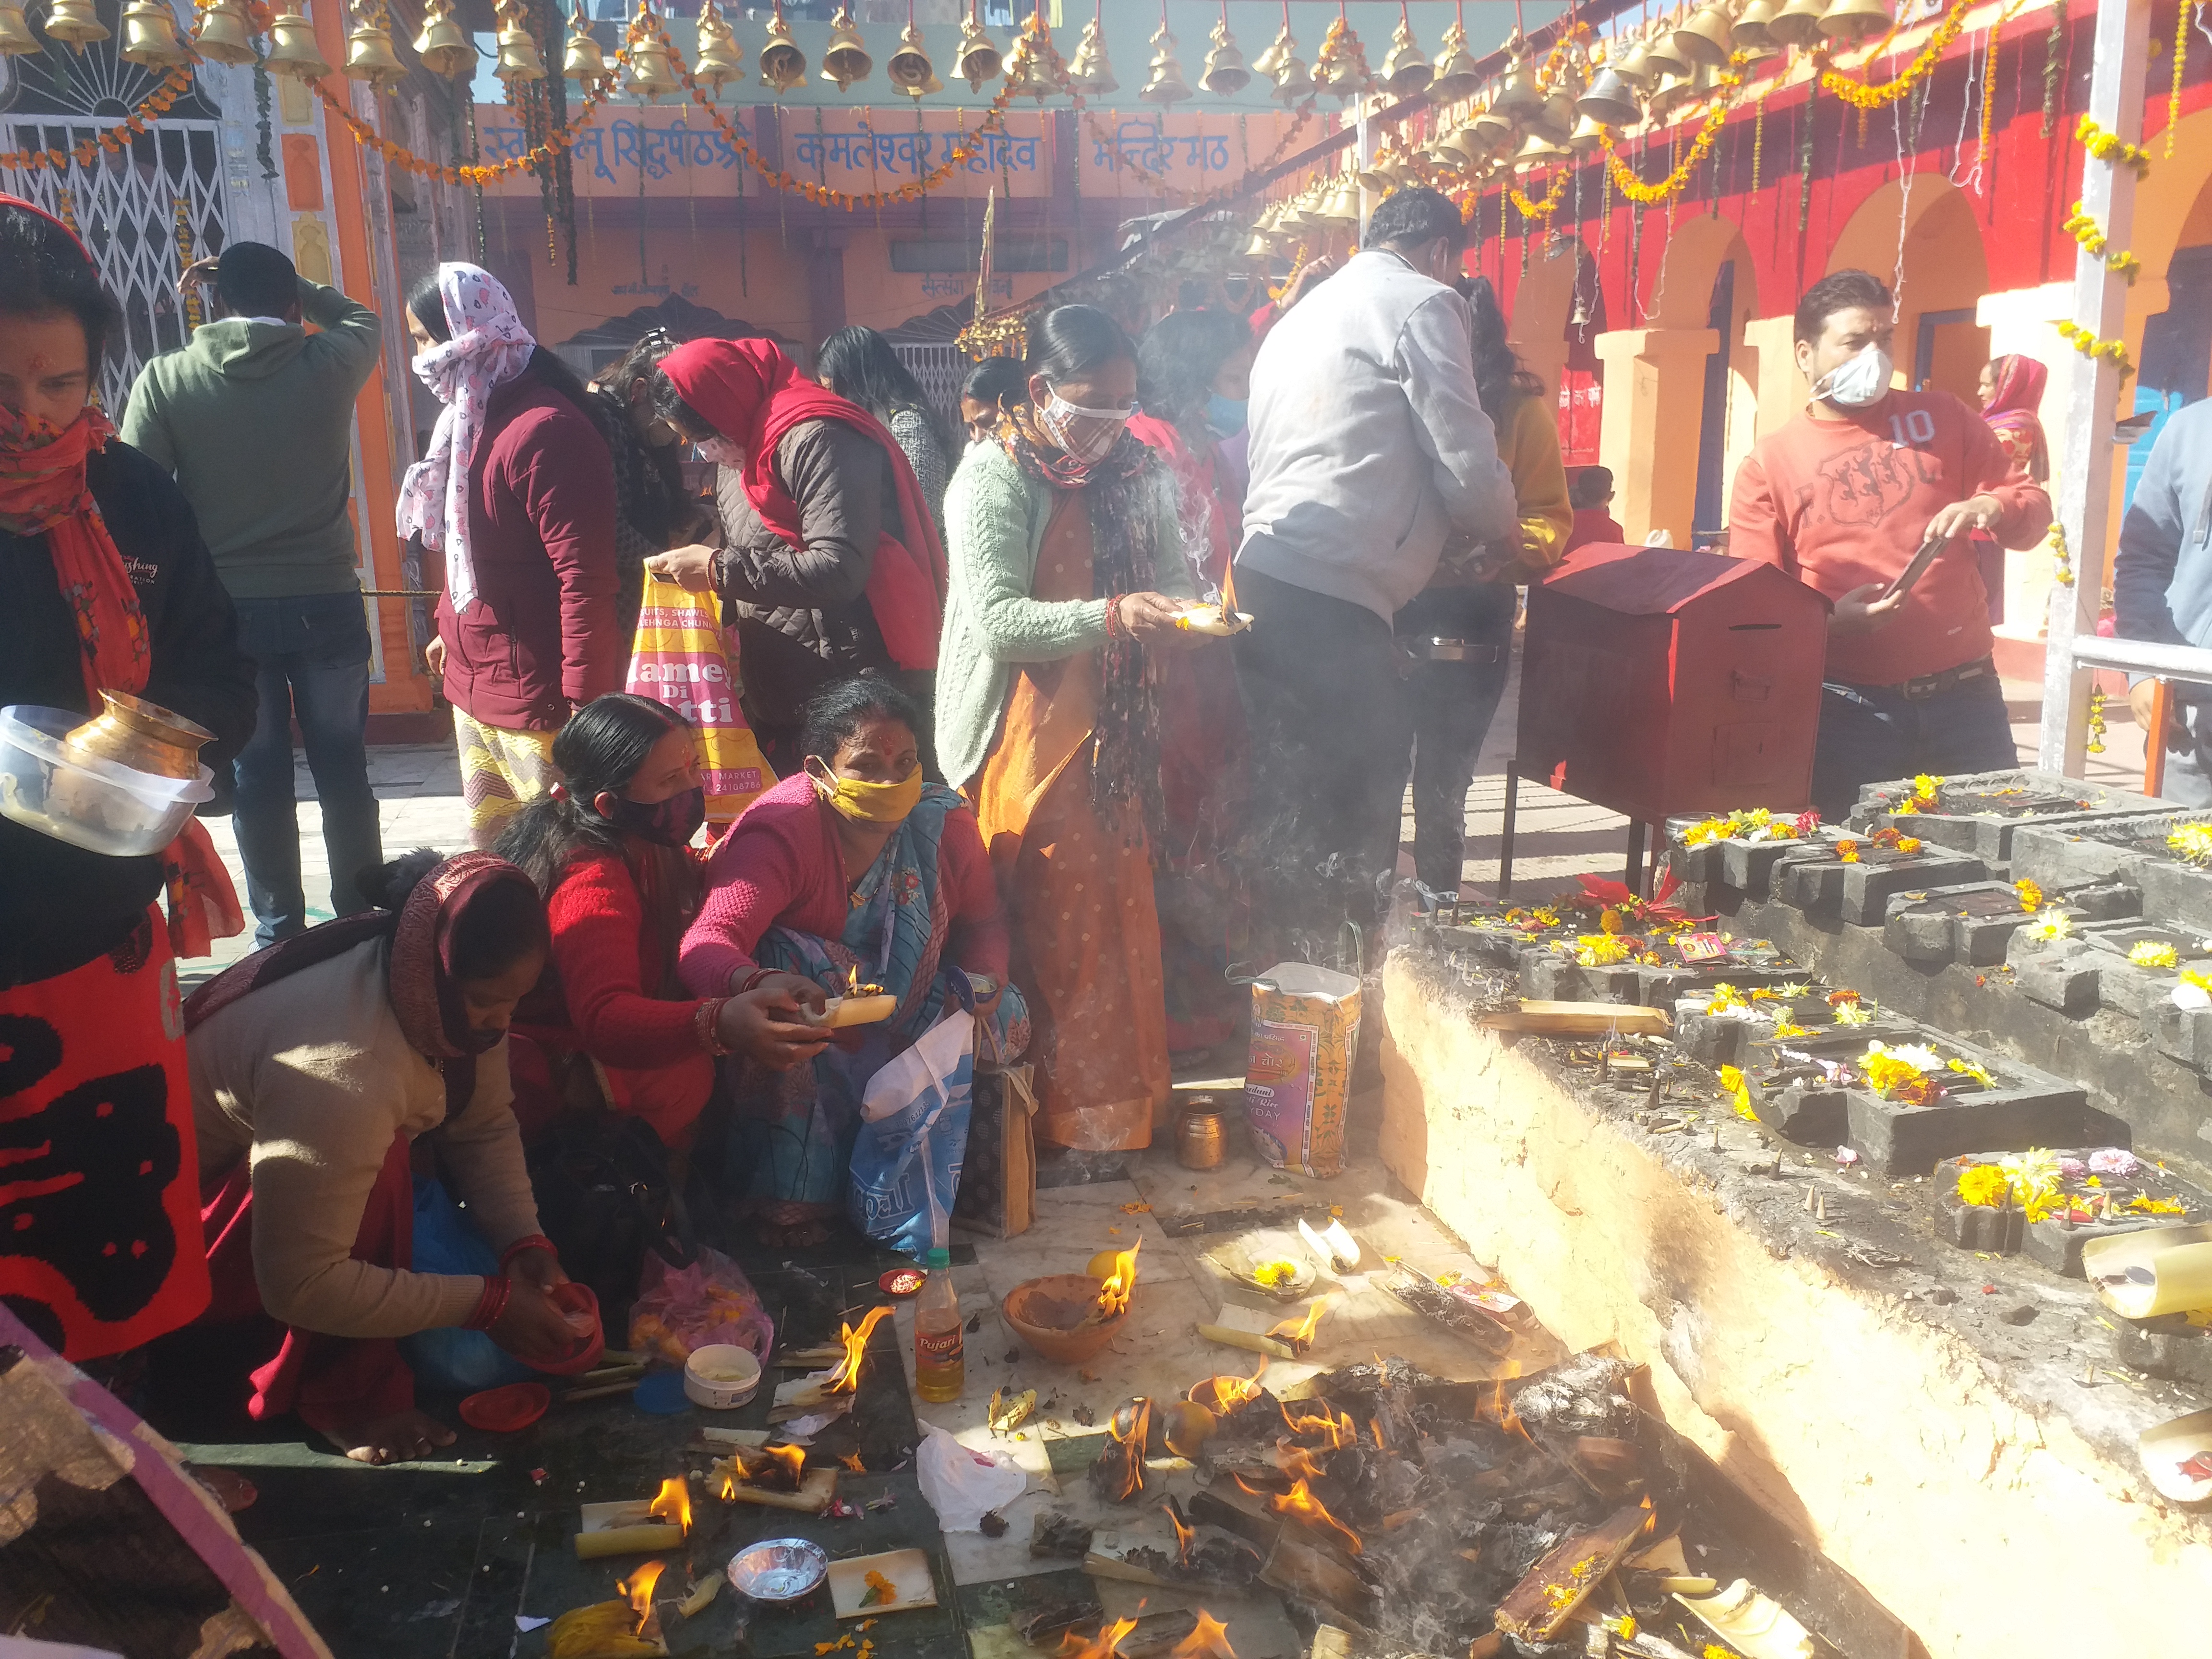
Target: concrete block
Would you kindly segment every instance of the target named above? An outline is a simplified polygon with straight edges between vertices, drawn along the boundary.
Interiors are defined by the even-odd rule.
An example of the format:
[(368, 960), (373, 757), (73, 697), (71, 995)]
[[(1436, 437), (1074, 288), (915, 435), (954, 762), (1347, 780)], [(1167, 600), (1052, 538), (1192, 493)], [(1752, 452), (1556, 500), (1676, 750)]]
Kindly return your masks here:
[(2081, 921), (2108, 921), (2123, 919), (2142, 915), (2142, 896), (2141, 890), (2130, 883), (2115, 881), (2073, 889), (2064, 895), (2064, 907)]
[(2144, 1024), (2158, 1050), (2198, 1072), (2212, 1073), (2212, 1010), (2179, 1008), (2169, 999), (2152, 1003), (2144, 1012)]
[[(2017, 828), (2012, 842), (2011, 872), (2014, 878), (2033, 878), (2050, 894), (2069, 893), (2079, 888), (2113, 884), (2136, 884), (2136, 871), (2144, 860), (2141, 853), (2109, 841), (2094, 838), (2070, 826), (2028, 824)], [(2108, 834), (2130, 823), (2148, 821), (2124, 818), (2098, 821), (2093, 827)]]
[(1775, 870), (1794, 857), (1806, 856), (1809, 848), (1804, 842), (1754, 842), (1732, 841), (1722, 843), (1722, 882), (1753, 898), (1765, 898), (1772, 893)]
[(2113, 1318), (2113, 1354), (2119, 1364), (2153, 1376), (2172, 1380), (2203, 1390), (2212, 1390), (2212, 1330), (2190, 1324), (2185, 1315), (2174, 1314), (2140, 1322)]
[(1963, 1087), (1930, 1105), (1915, 1106), (1884, 1098), (1863, 1087), (1850, 1090), (1849, 1141), (1876, 1176), (1893, 1179), (1929, 1174), (1941, 1160), (1970, 1152), (2008, 1152), (2075, 1144), (2088, 1138), (2089, 1110), (2085, 1090), (2064, 1079), (1942, 1036), (1939, 1048), (1979, 1064), (1993, 1076), (1995, 1087)]
[[(2201, 972), (2212, 969), (2212, 957), (2204, 951), (2200, 936), (2158, 921), (2138, 918), (2110, 922), (2082, 924), (2074, 936), (2086, 951), (2103, 967), (2099, 995), (2103, 1005), (2121, 1009), (2144, 1020), (2147, 1030), (2155, 1025), (2158, 1007), (2167, 1005), (2180, 967), (2189, 967)], [(2141, 944), (2167, 945), (2177, 951), (2177, 967), (2167, 969), (2139, 968), (2128, 958), (2131, 950)]]
[(1980, 858), (1995, 872), (2002, 872), (2013, 860), (2014, 835), (2021, 828), (2077, 824), (2160, 810), (2159, 801), (2132, 792), (2100, 787), (2080, 780), (2031, 768), (1946, 777), (1933, 807), (1903, 814), (1893, 810), (1914, 793), (1911, 779), (1865, 786), (1854, 809), (1853, 820), (1879, 828), (1893, 826), (1931, 843)]
[(1843, 921), (1861, 926), (1881, 926), (1887, 899), (1896, 893), (1982, 882), (1987, 872), (1978, 859), (1926, 851), (1906, 858), (1884, 849), (1863, 846), (1860, 861), (1844, 866), (1838, 913)]
[(2100, 969), (2098, 959), (2071, 941), (2052, 944), (2037, 943), (2025, 950), (2022, 936), (2016, 932), (2008, 945), (2006, 960), (2014, 971), (2014, 982), (2027, 998), (2072, 1018), (2084, 1018), (2097, 1010), (2100, 997)]
[(1907, 961), (1942, 965), (1956, 960), (1984, 967), (2002, 963), (2009, 935), (2029, 919), (2010, 883), (1983, 882), (1893, 895), (1887, 907), (1883, 926), (1887, 947)]

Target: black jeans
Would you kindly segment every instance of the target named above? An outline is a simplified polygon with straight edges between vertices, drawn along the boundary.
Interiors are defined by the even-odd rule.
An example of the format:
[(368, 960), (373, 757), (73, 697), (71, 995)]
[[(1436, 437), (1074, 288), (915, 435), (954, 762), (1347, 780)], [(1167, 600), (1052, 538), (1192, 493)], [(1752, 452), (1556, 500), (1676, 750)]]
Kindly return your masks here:
[(369, 908), (355, 880), (361, 872), (382, 862), (378, 803), (368, 777), (364, 739), (371, 667), (371, 644), (361, 593), (350, 592), (236, 601), (240, 647), (257, 659), (259, 705), (253, 735), (234, 761), (234, 828), (260, 946), (297, 934), (308, 925), (300, 854), (291, 731), (295, 712), (321, 812), (334, 915)]
[(1401, 838), (1402, 793), (1410, 733), (1390, 627), (1371, 611), (1251, 571), (1238, 571), (1237, 596), (1255, 623), (1233, 641), (1240, 693), (1246, 710), (1249, 750), (1249, 869), (1257, 967), (1287, 956), (1328, 954), (1346, 920), (1370, 935), (1386, 909)]
[(1465, 641), (1479, 653), (1494, 652), (1494, 661), (1420, 660), (1407, 680), (1413, 736), (1412, 778), (1416, 873), (1422, 884), (1447, 897), (1456, 896), (1462, 879), (1467, 799), (1477, 760), (1508, 681), (1517, 594), (1510, 585), (1486, 583), (1476, 586), (1433, 588), (1416, 596), (1395, 618), (1397, 636), (1419, 648), (1433, 637)]
[(1863, 785), (1926, 774), (1949, 775), (2012, 768), (2019, 763), (1999, 678), (1992, 672), (1925, 699), (1906, 699), (1896, 687), (1824, 684), (1814, 766), (1813, 803), (1825, 820), (1836, 823), (1849, 814)]

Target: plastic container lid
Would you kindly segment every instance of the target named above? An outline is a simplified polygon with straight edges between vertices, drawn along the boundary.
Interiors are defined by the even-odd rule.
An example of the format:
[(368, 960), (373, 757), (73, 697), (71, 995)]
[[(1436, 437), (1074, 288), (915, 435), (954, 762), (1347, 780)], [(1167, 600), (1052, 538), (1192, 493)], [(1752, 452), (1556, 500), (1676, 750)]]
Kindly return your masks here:
[(459, 1413), (467, 1425), (486, 1431), (504, 1433), (515, 1432), (538, 1420), (550, 1407), (550, 1392), (543, 1383), (523, 1382), (466, 1396), (459, 1405)]
[(11, 705), (0, 708), (0, 738), (45, 763), (65, 766), (122, 788), (149, 804), (166, 805), (180, 799), (198, 804), (213, 799), (211, 769), (201, 765), (193, 778), (178, 778), (137, 770), (111, 761), (64, 750), (64, 742), (69, 732), (85, 724), (88, 717), (73, 712), (32, 705)]
[(155, 854), (173, 839), (197, 803), (210, 799), (212, 772), (201, 765), (191, 779), (156, 775), (69, 750), (65, 739), (85, 719), (70, 711), (29, 705), (0, 707), (0, 814), (40, 833), (103, 855), (129, 857)]
[(927, 1267), (932, 1270), (948, 1269), (950, 1266), (949, 1249), (937, 1248), (928, 1251), (926, 1261)]

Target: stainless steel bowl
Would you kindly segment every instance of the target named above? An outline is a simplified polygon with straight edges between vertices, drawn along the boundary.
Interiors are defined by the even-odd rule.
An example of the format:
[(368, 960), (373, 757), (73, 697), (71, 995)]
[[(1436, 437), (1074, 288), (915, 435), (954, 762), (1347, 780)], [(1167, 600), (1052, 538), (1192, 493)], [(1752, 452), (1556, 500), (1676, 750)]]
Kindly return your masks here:
[(747, 1547), (731, 1560), (727, 1569), (728, 1579), (738, 1591), (756, 1601), (774, 1604), (792, 1602), (807, 1595), (824, 1582), (829, 1560), (823, 1548), (812, 1542), (798, 1537), (762, 1540)]

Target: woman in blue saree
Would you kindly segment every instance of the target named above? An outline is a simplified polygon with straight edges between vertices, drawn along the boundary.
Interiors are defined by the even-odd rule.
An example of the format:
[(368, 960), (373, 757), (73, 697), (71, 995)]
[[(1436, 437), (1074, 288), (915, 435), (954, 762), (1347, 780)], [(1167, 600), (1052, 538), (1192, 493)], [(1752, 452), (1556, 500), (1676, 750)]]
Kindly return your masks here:
[[(826, 686), (807, 706), (801, 741), (805, 769), (758, 798), (708, 856), (707, 896), (683, 943), (678, 972), (695, 994), (711, 998), (768, 992), (722, 1069), (737, 1110), (737, 1164), (749, 1170), (744, 1204), (765, 1242), (787, 1247), (820, 1242), (841, 1212), (865, 1088), (878, 1069), (937, 1024), (960, 995), (949, 976), (965, 974), (976, 1007), (978, 1060), (1012, 1060), (1028, 1043), (1028, 1017), (1018, 992), (1006, 984), (1009, 937), (988, 855), (971, 811), (954, 791), (923, 781), (915, 731), (924, 719), (912, 700), (884, 681), (862, 678)], [(831, 1035), (804, 1018), (854, 985), (876, 985), (897, 1000), (887, 1020)]]

